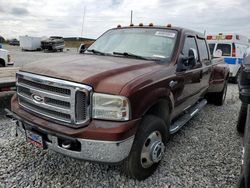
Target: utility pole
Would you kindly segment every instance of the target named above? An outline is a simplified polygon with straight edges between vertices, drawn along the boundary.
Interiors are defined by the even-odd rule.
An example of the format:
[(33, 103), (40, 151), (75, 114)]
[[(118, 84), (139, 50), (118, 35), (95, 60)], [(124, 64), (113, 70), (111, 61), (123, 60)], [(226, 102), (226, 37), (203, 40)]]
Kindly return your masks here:
[(84, 7), (83, 17), (82, 24), (81, 37), (83, 37), (83, 35), (84, 23), (85, 19), (86, 7)]
[(130, 24), (133, 24), (133, 10), (131, 10), (130, 20)]

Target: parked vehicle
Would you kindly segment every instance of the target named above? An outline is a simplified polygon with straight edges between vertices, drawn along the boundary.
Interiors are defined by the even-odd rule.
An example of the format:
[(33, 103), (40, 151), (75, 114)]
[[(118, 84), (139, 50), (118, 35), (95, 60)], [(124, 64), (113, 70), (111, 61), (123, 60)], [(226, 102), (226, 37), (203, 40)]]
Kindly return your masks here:
[(84, 53), (87, 49), (86, 45), (82, 43), (79, 48), (78, 51), (80, 54)]
[(9, 41), (9, 45), (18, 46), (20, 45), (20, 42), (16, 39), (12, 39), (10, 40)]
[(44, 40), (41, 42), (42, 46), (43, 51), (44, 50), (53, 51), (58, 51), (58, 50), (62, 52), (64, 48), (65, 44), (64, 46), (64, 42), (63, 37), (56, 36), (52, 36), (48, 39)]
[(246, 50), (250, 45), (247, 37), (237, 34), (224, 34), (220, 33), (217, 35), (207, 35), (207, 39), (209, 46), (211, 54), (217, 50), (220, 49), (222, 52), (222, 56), (224, 57), (224, 61), (229, 65), (230, 71), (230, 79), (235, 83), (237, 83), (239, 72), (243, 58), (244, 53)]
[(27, 36), (21, 36), (19, 37), (20, 41), (20, 46), (22, 50), (30, 51), (41, 50), (41, 42), (43, 38), (41, 37), (33, 37), (29, 36), (25, 35)]
[(241, 176), (240, 185), (239, 187), (244, 188), (249, 188), (250, 186), (250, 76), (249, 78), (250, 72), (250, 52), (249, 50), (244, 59), (244, 63), (242, 67), (239, 82), (240, 96), (241, 102), (242, 100), (242, 105), (239, 117), (239, 122), (237, 126), (238, 131), (239, 131), (244, 134), (244, 139), (243, 146), (244, 144), (243, 151), (243, 157), (242, 172)]
[(0, 67), (4, 67), (13, 65), (14, 63), (11, 58), (10, 52), (9, 51), (4, 49), (0, 49)]
[(144, 27), (141, 23), (138, 27), (120, 27), (109, 30), (94, 42), (83, 55), (78, 55), (71, 57), (39, 61), (39, 63), (25, 65), (17, 75), (17, 94), (12, 99), (12, 111), (8, 111), (8, 116), (17, 120), (17, 129), (22, 132), (26, 132), (27, 140), (41, 148), (47, 148), (74, 158), (107, 163), (123, 163), (124, 171), (132, 177), (141, 180), (151, 175), (156, 169), (163, 156), (171, 134), (175, 133), (187, 122), (206, 105), (207, 101), (204, 96), (221, 106), (225, 99), (229, 74), (229, 69), (222, 58), (211, 59), (208, 46), (204, 35), (187, 29), (168, 26), (164, 27), (150, 25)]

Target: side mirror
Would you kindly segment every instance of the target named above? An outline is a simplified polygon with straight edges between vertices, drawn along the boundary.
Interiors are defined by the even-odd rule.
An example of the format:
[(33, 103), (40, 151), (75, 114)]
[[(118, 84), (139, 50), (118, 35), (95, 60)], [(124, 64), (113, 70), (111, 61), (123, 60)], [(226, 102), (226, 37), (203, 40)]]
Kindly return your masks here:
[(222, 56), (222, 50), (218, 49), (213, 53), (213, 58), (221, 58)]
[(195, 65), (196, 65), (198, 58), (198, 54), (196, 50), (192, 48), (190, 48), (188, 52), (188, 57), (186, 57), (182, 60), (184, 60), (183, 62), (185, 66), (192, 67)]
[(188, 53), (188, 57), (187, 57), (182, 54), (180, 54), (178, 61), (177, 67), (177, 71), (179, 72), (187, 70), (195, 66), (198, 60), (198, 55), (197, 50), (196, 50), (192, 48), (190, 48)]
[(80, 54), (85, 52), (87, 49), (85, 45), (86, 44), (81, 44), (79, 48), (79, 52)]

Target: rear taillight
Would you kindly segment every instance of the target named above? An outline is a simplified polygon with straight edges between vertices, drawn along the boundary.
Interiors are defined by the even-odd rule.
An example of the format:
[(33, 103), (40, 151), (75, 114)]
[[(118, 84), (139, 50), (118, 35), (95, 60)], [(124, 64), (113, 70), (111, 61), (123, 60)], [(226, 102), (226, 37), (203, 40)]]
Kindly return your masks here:
[(236, 50), (234, 48), (232, 52), (232, 57), (236, 57)]
[(232, 57), (236, 57), (236, 51), (235, 44), (233, 42), (232, 49)]

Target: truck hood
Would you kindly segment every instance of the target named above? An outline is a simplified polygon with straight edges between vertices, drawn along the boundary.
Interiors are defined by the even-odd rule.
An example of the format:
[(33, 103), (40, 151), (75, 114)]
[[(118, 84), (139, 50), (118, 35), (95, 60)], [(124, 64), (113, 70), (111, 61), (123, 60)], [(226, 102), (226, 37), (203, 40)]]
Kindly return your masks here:
[(92, 86), (95, 91), (113, 94), (119, 94), (122, 88), (129, 82), (145, 74), (156, 71), (161, 69), (162, 65), (159, 64), (153, 61), (135, 59), (129, 58), (106, 56), (93, 55), (89, 54), (79, 55), (59, 57), (47, 59), (28, 64), (24, 66), (21, 70), (27, 72), (46, 76), (81, 83)]

